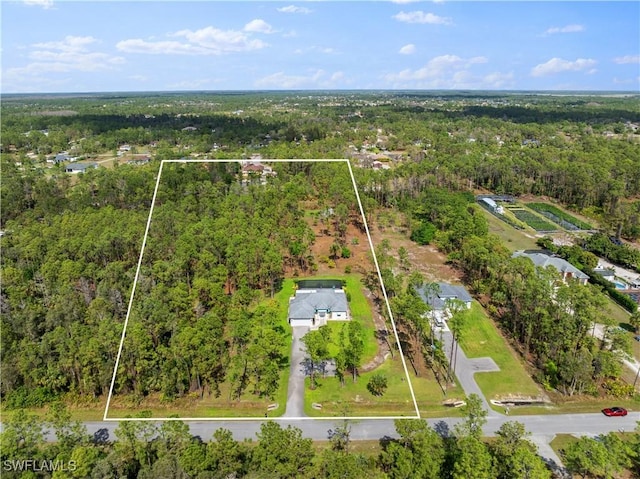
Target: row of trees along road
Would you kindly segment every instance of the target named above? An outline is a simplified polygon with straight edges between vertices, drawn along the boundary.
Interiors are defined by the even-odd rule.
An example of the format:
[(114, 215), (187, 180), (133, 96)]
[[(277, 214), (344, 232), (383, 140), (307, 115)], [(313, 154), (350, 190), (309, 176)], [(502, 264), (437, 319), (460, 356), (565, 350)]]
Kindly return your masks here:
[[(113, 437), (104, 429), (91, 437), (81, 423), (71, 420), (68, 411), (58, 403), (54, 404), (48, 417), (43, 422), (21, 410), (3, 422), (3, 431), (0, 436), (3, 477), (64, 478), (127, 478), (206, 479), (271, 477), (298, 479), (424, 478), (429, 479), (547, 479), (553, 477), (521, 423), (508, 421), (498, 430), (495, 438), (487, 442), (482, 437), (486, 417), (479, 397), (472, 395), (467, 398), (463, 420), (451, 430), (444, 426), (431, 427), (423, 420), (400, 419), (395, 421), (395, 438), (381, 438), (379, 452), (357, 453), (358, 443), (351, 439), (352, 424), (347, 421), (328, 431), (328, 444), (323, 447), (314, 447), (311, 439), (304, 438), (300, 429), (290, 426), (284, 428), (274, 422), (263, 422), (254, 441), (237, 441), (227, 429), (217, 429), (210, 438), (195, 437), (189, 431), (188, 424), (178, 421), (168, 421), (161, 424), (143, 421), (125, 421), (118, 426)], [(640, 435), (635, 433), (630, 441), (623, 442), (615, 433), (595, 438), (582, 438), (563, 449), (562, 456), (569, 471), (584, 477), (612, 477), (627, 468), (640, 473)], [(40, 465), (44, 461), (57, 461), (58, 467), (64, 466), (65, 470), (52, 473), (17, 471), (21, 462), (28, 459)], [(44, 426), (50, 429), (56, 441), (45, 442)]]

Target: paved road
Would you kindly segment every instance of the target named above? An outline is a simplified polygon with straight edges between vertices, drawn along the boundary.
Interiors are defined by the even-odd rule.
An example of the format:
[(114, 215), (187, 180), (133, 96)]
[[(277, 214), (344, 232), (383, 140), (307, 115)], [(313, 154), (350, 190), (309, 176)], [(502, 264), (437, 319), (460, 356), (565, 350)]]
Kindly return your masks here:
[(305, 358), (303, 350), (304, 346), (300, 339), (309, 331), (309, 327), (292, 327), (293, 335), (292, 348), (290, 360), (290, 372), (288, 384), (287, 401), (286, 409), (283, 417), (290, 418), (301, 418), (306, 416), (304, 412), (304, 393), (305, 369), (303, 363)]
[[(506, 421), (517, 421), (523, 423), (526, 429), (534, 436), (544, 436), (550, 438), (559, 433), (590, 436), (623, 430), (632, 432), (640, 418), (640, 413), (632, 412), (626, 417), (607, 417), (600, 413), (582, 414), (517, 416), (496, 415), (490, 417), (483, 429), (486, 436), (493, 436)], [(255, 439), (255, 435), (259, 430), (263, 420), (244, 420), (240, 421), (185, 421), (190, 427), (191, 433), (207, 440), (211, 439), (213, 432), (221, 427), (231, 431), (237, 440), (248, 438)], [(386, 419), (352, 420), (352, 436), (353, 440), (378, 439), (387, 436), (396, 437), (393, 421)], [(327, 440), (327, 431), (341, 424), (340, 420), (291, 419), (283, 418), (276, 421), (284, 427), (290, 425), (300, 428), (304, 436), (317, 440)], [(90, 434), (95, 434), (100, 431), (107, 432), (109, 439), (114, 439), (114, 432), (118, 424), (117, 420), (104, 422), (84, 422)], [(453, 426), (462, 419), (458, 418), (440, 418), (426, 420), (434, 429), (445, 434), (453, 430)]]

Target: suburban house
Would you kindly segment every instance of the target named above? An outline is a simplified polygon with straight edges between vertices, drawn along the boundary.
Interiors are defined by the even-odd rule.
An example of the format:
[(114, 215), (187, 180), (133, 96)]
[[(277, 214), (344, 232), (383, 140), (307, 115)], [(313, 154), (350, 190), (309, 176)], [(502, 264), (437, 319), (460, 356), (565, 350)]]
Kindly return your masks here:
[(544, 268), (551, 266), (555, 268), (562, 276), (562, 280), (566, 282), (570, 279), (575, 279), (582, 284), (587, 284), (590, 277), (578, 269), (565, 260), (556, 256), (552, 256), (540, 251), (516, 251), (513, 255), (513, 257), (524, 257), (528, 258), (537, 266)]
[(97, 169), (99, 164), (92, 162), (90, 163), (79, 163), (71, 164), (65, 167), (65, 172), (73, 174), (83, 173), (90, 169)]
[(276, 174), (270, 166), (262, 164), (259, 157), (255, 156), (250, 160), (243, 161), (241, 169), (242, 173), (242, 181), (244, 185), (258, 178), (261, 184), (267, 184), (267, 178), (271, 176), (276, 176)]
[[(328, 320), (339, 321), (348, 321), (350, 318), (348, 303), (345, 291), (340, 287), (313, 287), (313, 284), (305, 284), (301, 281), (299, 284), (294, 296), (289, 299), (289, 309), (288, 322), (292, 327), (303, 326), (310, 327), (316, 329), (327, 324)], [(319, 286), (326, 286), (320, 283)]]
[(444, 320), (449, 318), (451, 314), (450, 308), (455, 301), (463, 305), (467, 309), (471, 309), (472, 298), (463, 286), (452, 285), (447, 283), (437, 283), (437, 288), (430, 285), (424, 285), (415, 289), (420, 297), (431, 309), (426, 315), (434, 321), (437, 326), (444, 326)]
[(67, 152), (61, 152), (52, 157), (47, 158), (46, 163), (58, 164), (69, 161), (74, 161), (78, 158), (74, 157), (71, 157)]

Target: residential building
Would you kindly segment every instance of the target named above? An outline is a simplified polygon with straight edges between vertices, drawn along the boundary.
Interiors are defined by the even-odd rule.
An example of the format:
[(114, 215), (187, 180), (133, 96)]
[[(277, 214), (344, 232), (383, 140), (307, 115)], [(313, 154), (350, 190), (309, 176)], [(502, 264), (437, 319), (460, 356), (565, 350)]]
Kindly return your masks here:
[(341, 288), (313, 288), (303, 287), (296, 290), (295, 295), (289, 299), (289, 311), (288, 320), (290, 325), (294, 327), (303, 326), (309, 327), (315, 329), (327, 324), (327, 321), (348, 321), (350, 318), (348, 303), (345, 291)]
[(90, 169), (97, 169), (99, 164), (92, 162), (90, 163), (79, 163), (71, 164), (65, 167), (65, 172), (73, 174), (83, 173)]
[(445, 320), (451, 317), (451, 309), (453, 305), (457, 303), (464, 306), (467, 310), (471, 308), (472, 298), (468, 292), (463, 286), (453, 285), (441, 282), (434, 285), (430, 284), (424, 285), (415, 289), (422, 300), (431, 308), (427, 315), (436, 326), (444, 326)]
[(582, 284), (586, 284), (590, 277), (578, 269), (565, 260), (559, 257), (550, 255), (540, 251), (516, 251), (513, 255), (513, 257), (524, 257), (528, 258), (537, 266), (544, 268), (551, 266), (555, 268), (560, 274), (564, 282), (574, 279)]

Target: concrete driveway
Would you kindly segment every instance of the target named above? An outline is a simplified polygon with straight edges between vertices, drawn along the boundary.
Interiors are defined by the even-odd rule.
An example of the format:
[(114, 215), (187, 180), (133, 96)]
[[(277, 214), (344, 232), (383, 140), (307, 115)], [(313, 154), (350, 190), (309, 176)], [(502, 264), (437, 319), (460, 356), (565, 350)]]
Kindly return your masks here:
[(300, 339), (309, 331), (310, 327), (293, 327), (293, 334), (292, 347), (290, 359), (290, 372), (288, 386), (286, 410), (282, 417), (291, 418), (299, 418), (306, 417), (304, 410), (304, 383), (306, 375), (304, 345)]

